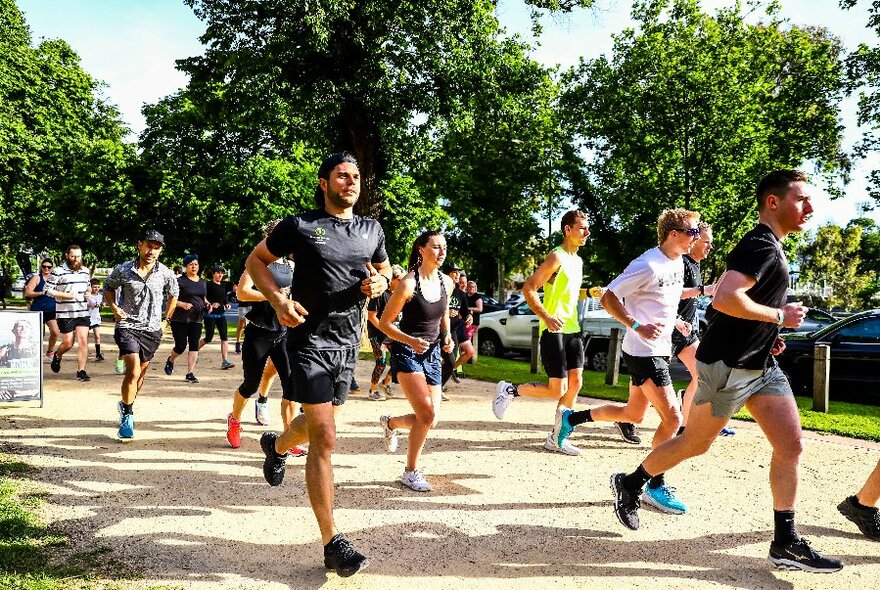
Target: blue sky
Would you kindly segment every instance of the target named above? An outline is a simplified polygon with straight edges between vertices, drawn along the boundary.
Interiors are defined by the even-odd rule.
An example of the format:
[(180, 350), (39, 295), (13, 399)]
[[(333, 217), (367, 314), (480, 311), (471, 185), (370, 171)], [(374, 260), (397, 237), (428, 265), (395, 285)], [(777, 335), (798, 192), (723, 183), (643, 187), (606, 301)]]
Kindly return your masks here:
[[(202, 53), (198, 38), (205, 28), (181, 0), (16, 0), (30, 27), (35, 43), (41, 38), (64, 38), (80, 54), (85, 71), (108, 84), (104, 95), (118, 106), (126, 122), (136, 134), (143, 129), (144, 121), (139, 111), (144, 103), (152, 103), (186, 85), (186, 78), (174, 68), (174, 60)], [(537, 45), (532, 57), (546, 64), (568, 66), (575, 64), (581, 56), (591, 58), (611, 51), (612, 35), (629, 25), (629, 0), (599, 0), (595, 10), (578, 12), (569, 16), (544, 18), (544, 34), (538, 41), (531, 37), (527, 10), (522, 0), (500, 0), (498, 17), (509, 32), (516, 32)], [(849, 50), (861, 43), (878, 44), (877, 37), (866, 28), (868, 0), (863, 0), (851, 12), (837, 9), (837, 0), (781, 0), (782, 15), (795, 24), (825, 26), (841, 38)], [(859, 165), (843, 200), (832, 203), (822, 192), (815, 197), (817, 210), (811, 227), (829, 220), (842, 225), (856, 215), (856, 203), (866, 200), (864, 178), (867, 170), (880, 166), (880, 157), (873, 157)], [(842, 108), (848, 148), (861, 132), (855, 127), (854, 100), (846, 100)], [(703, 0), (702, 6), (709, 11), (733, 4), (728, 0)], [(880, 210), (871, 215), (880, 221)]]

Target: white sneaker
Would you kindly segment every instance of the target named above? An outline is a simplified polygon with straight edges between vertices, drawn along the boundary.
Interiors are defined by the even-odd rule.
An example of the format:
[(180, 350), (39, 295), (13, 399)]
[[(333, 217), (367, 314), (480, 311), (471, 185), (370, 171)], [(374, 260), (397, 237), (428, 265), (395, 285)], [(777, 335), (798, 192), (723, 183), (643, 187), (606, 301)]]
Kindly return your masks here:
[(393, 453), (398, 449), (399, 441), (398, 432), (389, 428), (390, 415), (382, 415), (379, 420), (384, 430), (384, 442), (387, 451)]
[(505, 381), (499, 381), (496, 387), (496, 395), (493, 401), (493, 411), (496, 418), (500, 420), (503, 419), (506, 410), (515, 397), (512, 392), (513, 384)]
[(380, 391), (387, 397), (385, 398), (390, 398), (394, 397), (392, 391), (392, 385), (394, 385), (390, 382), (387, 384), (380, 384)]
[(368, 394), (368, 399), (372, 401), (386, 401), (386, 396), (379, 390), (373, 390)]
[(572, 444), (566, 439), (561, 447), (557, 446), (555, 443), (555, 432), (551, 432), (545, 441), (544, 446), (546, 450), (560, 453), (572, 456), (577, 456), (581, 454), (581, 450)]
[(267, 403), (261, 403), (257, 400), (255, 403), (255, 421), (260, 425), (268, 425), (270, 422), (269, 412), (268, 410)]
[(417, 492), (426, 492), (431, 491), (431, 486), (429, 484), (418, 470), (408, 471), (405, 470), (400, 481), (406, 486)]

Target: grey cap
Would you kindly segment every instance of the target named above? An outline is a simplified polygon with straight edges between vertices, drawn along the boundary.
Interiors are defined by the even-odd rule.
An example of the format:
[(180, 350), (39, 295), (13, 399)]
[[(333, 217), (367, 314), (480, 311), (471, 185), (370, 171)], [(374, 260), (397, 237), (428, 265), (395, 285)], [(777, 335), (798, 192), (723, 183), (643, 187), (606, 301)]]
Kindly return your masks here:
[(165, 243), (164, 235), (155, 230), (151, 229), (144, 232), (143, 237), (140, 241), (151, 241), (159, 243), (164, 247)]

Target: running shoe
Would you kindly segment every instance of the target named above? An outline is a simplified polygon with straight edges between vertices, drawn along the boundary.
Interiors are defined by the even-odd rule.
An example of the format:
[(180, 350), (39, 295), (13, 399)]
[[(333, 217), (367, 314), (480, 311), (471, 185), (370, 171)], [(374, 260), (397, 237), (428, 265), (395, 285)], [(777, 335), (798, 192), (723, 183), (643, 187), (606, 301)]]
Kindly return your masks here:
[(380, 384), (380, 391), (387, 397), (385, 398), (390, 398), (394, 397), (392, 383), (391, 382), (384, 384)]
[(778, 569), (806, 571), (816, 573), (831, 573), (841, 570), (844, 564), (839, 560), (824, 556), (813, 549), (806, 539), (799, 538), (785, 545), (771, 542), (770, 550), (768, 559), (771, 565)]
[(307, 446), (303, 445), (294, 445), (288, 450), (288, 454), (293, 457), (302, 457), (307, 456), (308, 452)]
[(615, 422), (621, 436), (625, 442), (637, 445), (641, 443), (641, 438), (637, 433), (635, 427), (632, 423), (624, 422)]
[(736, 432), (733, 428), (724, 427), (720, 432), (721, 437), (722, 436), (733, 436), (737, 433)]
[(54, 358), (55, 354), (53, 350), (50, 350), (45, 353), (46, 358), (50, 360), (50, 361)]
[(256, 422), (260, 425), (268, 425), (270, 422), (268, 407), (266, 402), (261, 403), (257, 400), (255, 403), (255, 418)]
[(496, 395), (493, 401), (493, 411), (497, 419), (502, 420), (508, 407), (515, 397), (513, 393), (515, 390), (514, 384), (504, 381), (499, 381), (496, 387)]
[(221, 364), (220, 368), (224, 370), (230, 369), (231, 368), (235, 366), (236, 365), (227, 359), (224, 359), (221, 363)]
[(227, 431), (226, 436), (228, 441), (232, 448), (240, 448), (241, 444), (241, 425), (240, 421), (233, 419), (231, 412), (227, 417)]
[(287, 453), (280, 455), (275, 451), (275, 442), (278, 435), (273, 431), (268, 431), (263, 433), (260, 439), (260, 444), (265, 456), (263, 467), (263, 472), (265, 480), (272, 486), (280, 486), (284, 479), (285, 463), (289, 454)]
[(87, 382), (91, 380), (90, 377), (85, 370), (80, 370), (76, 372), (76, 377), (79, 381), (83, 382)]
[(448, 401), (451, 399), (446, 395), (446, 391), (442, 389), (441, 390), (441, 401)]
[(50, 363), (50, 367), (53, 373), (59, 373), (61, 366), (61, 357), (56, 354), (54, 354)]
[(118, 437), (121, 439), (130, 439), (134, 437), (134, 416), (132, 412), (128, 414), (124, 413), (124, 406), (122, 401), (119, 401), (117, 406), (120, 417), (120, 425), (118, 431)]
[(166, 362), (164, 366), (164, 371), (166, 375), (172, 375), (174, 370), (174, 364), (170, 358), (170, 355), (166, 360)]
[(97, 353), (95, 357), (95, 362), (101, 362), (105, 360), (105, 358), (102, 354), (98, 353)]
[(399, 436), (397, 430), (390, 429), (389, 424), (391, 418), (390, 415), (382, 415), (379, 420), (384, 432), (384, 441), (387, 452), (394, 452), (398, 449), (399, 443)]
[(570, 409), (558, 405), (554, 425), (555, 441), (557, 447), (562, 447), (564, 443), (575, 429), (575, 427), (571, 426), (567, 418), (573, 413)]
[(369, 562), (365, 556), (354, 549), (350, 542), (340, 533), (334, 536), (331, 540), (324, 548), (324, 561), (325, 567), (329, 570), (335, 570), (340, 577), (350, 577), (358, 572), (368, 566)]
[(409, 471), (405, 470), (400, 481), (404, 485), (417, 492), (426, 492), (431, 491), (431, 486), (425, 479), (421, 473), (417, 470)]
[(566, 439), (560, 447), (556, 445), (556, 438), (555, 431), (549, 434), (544, 444), (544, 448), (549, 451), (557, 452), (572, 456), (577, 456), (581, 454), (581, 450), (572, 444)]
[(116, 374), (124, 374), (125, 372), (125, 367), (124, 360), (120, 358), (116, 360), (115, 366), (115, 370)]
[(617, 518), (624, 526), (632, 530), (637, 530), (639, 527), (639, 517), (638, 512), (640, 505), (640, 501), (641, 491), (634, 493), (627, 489), (624, 485), (625, 473), (616, 473), (611, 476), (610, 486), (615, 497), (614, 502), (614, 511)]
[(382, 392), (378, 390), (371, 390), (367, 398), (372, 401), (385, 401), (387, 398)]
[(460, 378), (458, 372), (454, 370), (451, 374), (451, 378), (455, 384), (461, 383), (460, 382)]
[(240, 342), (236, 342), (235, 347), (235, 354), (241, 354), (241, 344)]
[(350, 385), (350, 391), (352, 392), (356, 392), (360, 390), (360, 388), (353, 376)]
[(838, 509), (843, 516), (858, 526), (859, 530), (868, 538), (875, 541), (880, 541), (880, 511), (875, 507), (864, 507), (857, 504), (857, 498), (851, 495), (838, 505)]
[(664, 484), (656, 488), (647, 487), (643, 495), (644, 502), (662, 512), (670, 514), (683, 514), (687, 512), (687, 506), (675, 495), (675, 487)]
[(190, 383), (195, 384), (199, 383), (199, 381), (193, 373), (187, 373), (184, 380)]

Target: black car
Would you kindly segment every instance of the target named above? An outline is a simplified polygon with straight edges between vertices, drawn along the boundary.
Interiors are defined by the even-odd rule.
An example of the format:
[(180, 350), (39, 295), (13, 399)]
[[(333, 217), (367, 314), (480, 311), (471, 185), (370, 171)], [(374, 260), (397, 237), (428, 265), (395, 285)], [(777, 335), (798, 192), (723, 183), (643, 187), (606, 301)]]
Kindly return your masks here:
[(872, 310), (855, 314), (813, 332), (783, 334), (787, 348), (776, 358), (787, 375), (796, 394), (812, 394), (814, 351), (815, 344), (826, 344), (830, 346), (830, 391), (834, 399), (845, 399), (849, 401), (868, 401), (880, 404), (880, 310)]
[(499, 303), (493, 298), (487, 295), (483, 294), (479, 294), (483, 302), (483, 313), (488, 313), (505, 309), (505, 306)]

